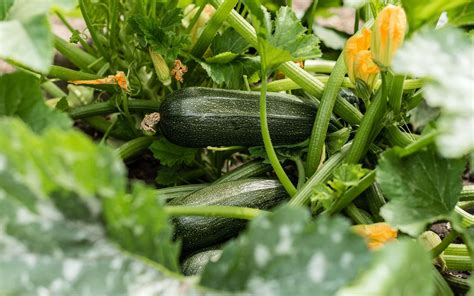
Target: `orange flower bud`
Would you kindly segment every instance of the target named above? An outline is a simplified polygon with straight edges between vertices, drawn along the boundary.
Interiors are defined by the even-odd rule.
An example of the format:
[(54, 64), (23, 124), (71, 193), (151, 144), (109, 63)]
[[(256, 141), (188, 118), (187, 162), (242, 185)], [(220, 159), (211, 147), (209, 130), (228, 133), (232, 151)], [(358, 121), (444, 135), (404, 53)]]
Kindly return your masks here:
[(373, 223), (375, 224), (360, 225), (356, 225), (352, 227), (355, 232), (366, 239), (369, 249), (373, 250), (382, 247), (386, 243), (393, 240), (397, 238), (397, 230), (393, 228), (387, 223)]
[(387, 5), (378, 15), (373, 28), (373, 35), (371, 48), (374, 61), (382, 67), (386, 67), (390, 66), (393, 57), (398, 49), (403, 43), (407, 27), (407, 21), (405, 12), (402, 7), (391, 5)]
[(347, 40), (344, 50), (344, 58), (348, 74), (351, 81), (355, 84), (356, 78), (355, 80), (354, 65), (355, 56), (361, 51), (369, 49), (371, 40), (371, 31), (365, 27), (362, 31), (354, 35)]

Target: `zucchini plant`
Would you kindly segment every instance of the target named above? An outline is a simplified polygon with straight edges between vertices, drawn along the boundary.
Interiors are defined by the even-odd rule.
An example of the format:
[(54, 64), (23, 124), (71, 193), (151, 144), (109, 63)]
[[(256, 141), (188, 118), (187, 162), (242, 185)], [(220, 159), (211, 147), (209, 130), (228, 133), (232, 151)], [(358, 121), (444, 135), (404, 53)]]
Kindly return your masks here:
[[(0, 66), (0, 295), (34, 294), (163, 295), (200, 294), (301, 295), (457, 295), (473, 293), (474, 229), (473, 207), (474, 107), (472, 99), (474, 6), (470, 2), (437, 0), (426, 3), (422, 1), (263, 1), (245, 0), (95, 1), (89, 0), (35, 1), (11, 0), (0, 3), (0, 56), (15, 73), (4, 73)], [(59, 36), (50, 24), (60, 25), (69, 33)], [(337, 25), (325, 19), (329, 15), (338, 20)]]

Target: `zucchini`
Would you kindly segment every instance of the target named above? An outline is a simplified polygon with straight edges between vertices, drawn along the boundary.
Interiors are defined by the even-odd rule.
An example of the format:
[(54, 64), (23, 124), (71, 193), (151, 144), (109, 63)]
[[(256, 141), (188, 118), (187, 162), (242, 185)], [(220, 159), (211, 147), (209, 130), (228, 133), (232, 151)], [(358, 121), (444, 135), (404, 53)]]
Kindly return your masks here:
[[(161, 132), (168, 140), (180, 146), (193, 147), (222, 146), (259, 146), (263, 145), (260, 127), (259, 110), (259, 92), (253, 92), (192, 87), (174, 92), (165, 99), (160, 108), (160, 120), (159, 124)], [(286, 94), (274, 93), (267, 93), (267, 115), (270, 134), (274, 145), (286, 145), (302, 142), (310, 136), (316, 111), (316, 105), (309, 100)]]
[(220, 257), (222, 253), (222, 250), (216, 249), (209, 249), (207, 250), (199, 251), (191, 255), (184, 260), (182, 264), (182, 271), (184, 275), (188, 276), (197, 275), (201, 273), (206, 265), (209, 261), (217, 261)]
[[(211, 185), (186, 196), (178, 197), (170, 201), (168, 204), (176, 206), (208, 206), (212, 205), (248, 207), (262, 209), (269, 209), (275, 206), (288, 197), (287, 193), (282, 186), (277, 180), (265, 179), (244, 179), (242, 180), (232, 181)], [(190, 252), (217, 244), (235, 236), (245, 227), (246, 221), (238, 219), (212, 217), (182, 216), (171, 219), (175, 226), (175, 235), (177, 239), (181, 239), (184, 253)]]

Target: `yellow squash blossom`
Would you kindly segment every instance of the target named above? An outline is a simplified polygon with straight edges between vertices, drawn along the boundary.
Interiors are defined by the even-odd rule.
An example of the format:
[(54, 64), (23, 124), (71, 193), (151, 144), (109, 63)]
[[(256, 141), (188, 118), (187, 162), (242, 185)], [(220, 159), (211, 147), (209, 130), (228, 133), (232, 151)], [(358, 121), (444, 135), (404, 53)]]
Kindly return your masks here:
[(380, 70), (378, 66), (373, 61), (371, 52), (368, 50), (363, 50), (356, 55), (354, 61), (355, 86), (357, 91), (362, 97), (369, 98), (377, 80)]
[(386, 67), (390, 66), (392, 60), (397, 50), (403, 43), (407, 27), (407, 21), (405, 11), (400, 6), (388, 5), (378, 15), (373, 28), (373, 35), (371, 47), (373, 58), (376, 63), (382, 67)]
[(386, 243), (393, 240), (397, 238), (397, 230), (393, 228), (387, 223), (373, 223), (375, 224), (356, 225), (351, 228), (358, 234), (366, 239), (369, 249), (377, 249), (381, 247)]
[(354, 35), (347, 40), (344, 50), (344, 59), (346, 67), (350, 79), (355, 85), (355, 81), (354, 64), (355, 56), (360, 52), (364, 50), (368, 50), (370, 46), (371, 42), (371, 31), (365, 27), (362, 31)]

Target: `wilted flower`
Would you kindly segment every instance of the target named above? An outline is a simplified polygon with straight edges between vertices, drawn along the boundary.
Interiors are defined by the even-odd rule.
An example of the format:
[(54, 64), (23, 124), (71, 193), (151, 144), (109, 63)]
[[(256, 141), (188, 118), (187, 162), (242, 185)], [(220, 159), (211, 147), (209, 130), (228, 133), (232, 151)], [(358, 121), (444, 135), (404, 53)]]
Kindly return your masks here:
[(402, 45), (407, 27), (407, 21), (405, 11), (400, 6), (388, 5), (378, 15), (373, 28), (373, 35), (371, 47), (373, 58), (376, 63), (382, 67), (386, 67), (390, 66), (392, 60), (398, 48)]
[(357, 225), (353, 226), (353, 230), (358, 234), (366, 239), (369, 249), (377, 249), (381, 247), (386, 243), (393, 240), (397, 238), (397, 230), (393, 228), (387, 223), (373, 223), (375, 224)]

